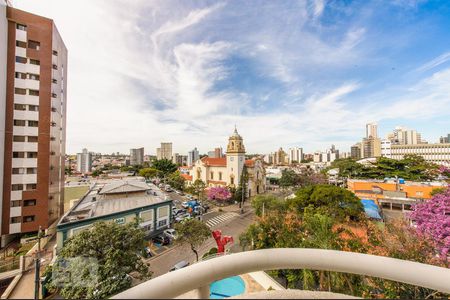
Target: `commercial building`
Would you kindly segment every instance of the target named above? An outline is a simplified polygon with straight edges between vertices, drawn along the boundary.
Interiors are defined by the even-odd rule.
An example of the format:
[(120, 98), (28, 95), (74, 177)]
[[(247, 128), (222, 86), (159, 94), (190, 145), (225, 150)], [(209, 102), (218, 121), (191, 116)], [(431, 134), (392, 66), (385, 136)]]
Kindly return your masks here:
[(361, 154), (361, 158), (381, 157), (381, 141), (379, 138), (373, 137), (369, 137), (367, 138), (363, 138), (362, 142), (361, 143), (361, 149), (362, 153)]
[(60, 217), (63, 211), (66, 107), (67, 75), (67, 50), (53, 20), (39, 16), (7, 6), (1, 0), (0, 7), (0, 129), (1, 134), (0, 149), (0, 176), (2, 180), (1, 223), (2, 247), (16, 234), (38, 231), (39, 227), (46, 229)]
[(157, 160), (164, 159), (172, 160), (172, 143), (170, 142), (161, 142), (161, 147), (156, 149), (157, 155)]
[(158, 234), (163, 230), (170, 226), (172, 201), (167, 199), (161, 190), (151, 183), (147, 183), (143, 180), (131, 179), (133, 180), (111, 180), (104, 182), (96, 182), (79, 202), (66, 213), (57, 225), (57, 249), (61, 249), (65, 240), (91, 227), (94, 223), (99, 221), (114, 222), (121, 224), (132, 222), (138, 217), (140, 221), (140, 225), (150, 237)]
[(83, 173), (83, 174), (91, 172), (92, 168), (92, 153), (89, 153), (87, 149), (83, 149), (81, 153), (77, 153), (77, 172)]
[(187, 161), (187, 166), (192, 166), (199, 158), (199, 152), (197, 148), (192, 149), (194, 150), (188, 152)]
[(144, 148), (142, 147), (143, 148), (130, 149), (130, 164), (131, 166), (138, 165), (142, 165), (144, 161)]
[(450, 166), (450, 143), (439, 143), (435, 144), (426, 144), (404, 145), (390, 145), (390, 149), (388, 144), (385, 145), (385, 157), (396, 159), (403, 159), (404, 155), (412, 154), (421, 156), (428, 162)]
[(370, 199), (375, 201), (378, 205), (384, 209), (405, 211), (406, 210), (410, 210), (412, 204), (416, 203), (419, 201), (425, 201), (432, 198), (431, 194), (434, 189), (446, 187), (448, 185), (444, 182), (411, 182), (398, 179), (376, 180), (364, 180), (348, 179), (347, 182), (348, 189), (361, 199)]
[(388, 134), (387, 139), (388, 140), (394, 145), (407, 145), (422, 144), (423, 142), (421, 136), (422, 135), (415, 130), (410, 130), (406, 128), (401, 126), (397, 126), (392, 133)]
[(303, 149), (298, 147), (292, 147), (294, 148), (290, 148), (288, 154), (289, 159), (289, 163), (291, 164), (295, 162), (300, 163), (303, 159)]

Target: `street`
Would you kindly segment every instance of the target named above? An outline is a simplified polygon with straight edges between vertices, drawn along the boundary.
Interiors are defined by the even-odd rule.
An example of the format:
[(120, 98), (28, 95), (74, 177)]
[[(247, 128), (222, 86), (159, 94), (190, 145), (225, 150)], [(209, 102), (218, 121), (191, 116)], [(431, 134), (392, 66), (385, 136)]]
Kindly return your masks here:
[[(159, 276), (166, 273), (178, 262), (184, 260), (192, 264), (196, 259), (194, 254), (188, 245), (179, 246), (175, 245), (175, 246), (163, 253), (146, 261), (150, 263), (150, 269), (153, 273), (152, 278)], [(221, 229), (223, 235), (228, 235), (232, 236), (234, 240), (234, 244), (232, 247), (232, 252), (236, 252), (240, 251), (239, 240), (239, 235), (246, 230), (249, 225), (254, 222), (255, 217), (254, 213), (248, 207), (246, 211), (242, 216), (236, 213), (233, 217), (219, 223), (211, 228), (212, 230)], [(199, 254), (199, 258), (213, 247), (217, 247), (215, 240), (211, 236), (198, 250)], [(215, 217), (227, 214), (227, 212), (219, 213), (210, 213)]]

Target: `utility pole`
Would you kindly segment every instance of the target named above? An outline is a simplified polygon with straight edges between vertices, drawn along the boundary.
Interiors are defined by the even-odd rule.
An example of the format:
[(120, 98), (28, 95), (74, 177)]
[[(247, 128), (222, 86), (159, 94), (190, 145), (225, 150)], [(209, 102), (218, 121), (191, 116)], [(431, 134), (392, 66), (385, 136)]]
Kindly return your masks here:
[(36, 238), (32, 240), (37, 240), (38, 244), (38, 248), (36, 253), (35, 262), (35, 284), (34, 299), (37, 300), (39, 299), (40, 281), (40, 262), (41, 242), (41, 238), (47, 237), (50, 235), (45, 235), (43, 234), (41, 226), (39, 226), (39, 228), (37, 238)]

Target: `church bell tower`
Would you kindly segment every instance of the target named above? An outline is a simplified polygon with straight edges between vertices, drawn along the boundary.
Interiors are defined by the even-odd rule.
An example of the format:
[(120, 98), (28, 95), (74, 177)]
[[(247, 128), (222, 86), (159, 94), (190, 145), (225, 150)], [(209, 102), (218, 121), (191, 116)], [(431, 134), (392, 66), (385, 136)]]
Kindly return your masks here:
[(226, 153), (228, 177), (227, 180), (227, 184), (231, 186), (237, 187), (239, 184), (241, 176), (245, 162), (245, 148), (243, 142), (243, 138), (238, 134), (236, 126), (234, 132), (229, 138), (229, 140)]

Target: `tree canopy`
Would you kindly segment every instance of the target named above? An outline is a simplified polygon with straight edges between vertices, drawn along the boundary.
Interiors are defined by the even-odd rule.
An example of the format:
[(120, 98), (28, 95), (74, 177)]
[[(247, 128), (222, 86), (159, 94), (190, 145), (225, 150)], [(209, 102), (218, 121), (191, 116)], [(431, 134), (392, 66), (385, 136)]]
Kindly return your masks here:
[(178, 171), (176, 171), (174, 172), (168, 176), (167, 182), (169, 183), (172, 188), (179, 190), (184, 190), (185, 184), (185, 179), (182, 177), (180, 172)]
[(149, 179), (157, 177), (159, 172), (157, 169), (153, 168), (144, 168), (139, 170), (139, 176), (146, 177), (144, 178)]
[(383, 179), (387, 177), (396, 177), (403, 178), (407, 180), (431, 180), (437, 177), (439, 173), (437, 165), (426, 162), (422, 156), (414, 155), (405, 155), (403, 159), (397, 160), (384, 157), (379, 157), (376, 162), (369, 166), (363, 165), (350, 158), (342, 159), (338, 159), (331, 163), (331, 166), (325, 170), (325, 172), (331, 169), (338, 168), (340, 177), (357, 178), (364, 178)]
[[(151, 274), (147, 266), (140, 257), (145, 245), (144, 239), (145, 235), (136, 222), (120, 225), (115, 223), (97, 222), (90, 228), (83, 231), (67, 240), (60, 252), (58, 258), (61, 263), (56, 263), (52, 271), (64, 274), (68, 271), (73, 276), (77, 275), (80, 280), (91, 278), (93, 264), (97, 267), (96, 280), (87, 284), (77, 284), (73, 281), (69, 284), (64, 284), (65, 276), (54, 276), (50, 286), (64, 285), (60, 290), (61, 295), (67, 299), (103, 299), (131, 287), (130, 274), (141, 279), (149, 278)], [(92, 260), (94, 264), (84, 263)], [(69, 265), (63, 262), (69, 259)]]
[(207, 196), (209, 200), (215, 200), (223, 202), (230, 200), (231, 196), (232, 196), (230, 190), (226, 187), (210, 187), (207, 192)]
[(159, 171), (158, 176), (163, 177), (165, 177), (177, 171), (177, 166), (171, 160), (165, 159), (161, 159), (159, 160), (154, 160), (152, 163), (152, 167), (157, 170)]
[(191, 249), (196, 255), (197, 262), (199, 258), (197, 248), (202, 245), (211, 235), (211, 231), (207, 225), (201, 221), (196, 219), (188, 219), (174, 225), (178, 234), (177, 243), (190, 245)]

